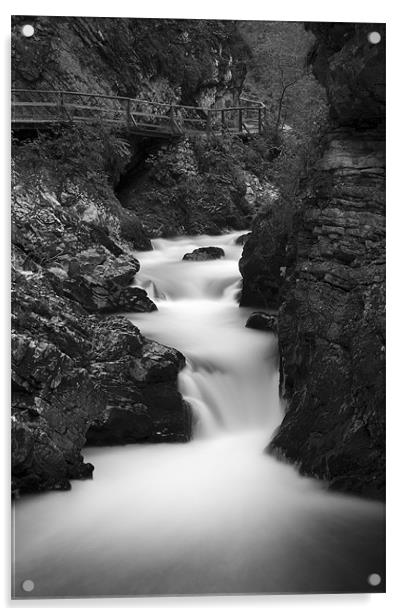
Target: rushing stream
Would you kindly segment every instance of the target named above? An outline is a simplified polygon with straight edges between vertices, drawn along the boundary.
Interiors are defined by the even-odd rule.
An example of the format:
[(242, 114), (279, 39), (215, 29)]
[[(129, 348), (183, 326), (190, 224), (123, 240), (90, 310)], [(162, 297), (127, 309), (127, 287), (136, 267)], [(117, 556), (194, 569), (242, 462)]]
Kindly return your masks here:
[[(88, 448), (84, 457), (95, 465), (94, 481), (75, 481), (71, 492), (49, 493), (21, 498), (15, 505), (15, 594), (19, 596), (66, 596), (291, 592), (362, 592), (384, 589), (382, 584), (373, 588), (368, 583), (368, 575), (377, 573), (384, 577), (384, 506), (379, 503), (327, 492), (321, 482), (301, 477), (293, 467), (279, 462), (263, 452), (283, 414), (278, 396), (278, 365), (276, 341), (273, 335), (244, 328), (250, 310), (238, 308), (236, 297), (240, 280), (237, 264), (242, 248), (234, 243), (239, 232), (223, 236), (155, 240), (154, 251), (139, 254), (142, 267), (136, 283), (146, 288), (158, 306), (158, 312), (128, 315), (145, 335), (181, 350), (188, 359), (179, 379), (180, 390), (192, 406), (195, 418), (193, 440), (186, 444), (129, 445), (124, 447)], [(198, 246), (222, 246), (226, 255), (224, 259), (204, 262), (182, 262), (183, 255)], [(33, 580), (35, 587), (29, 594), (20, 589), (23, 580)]]

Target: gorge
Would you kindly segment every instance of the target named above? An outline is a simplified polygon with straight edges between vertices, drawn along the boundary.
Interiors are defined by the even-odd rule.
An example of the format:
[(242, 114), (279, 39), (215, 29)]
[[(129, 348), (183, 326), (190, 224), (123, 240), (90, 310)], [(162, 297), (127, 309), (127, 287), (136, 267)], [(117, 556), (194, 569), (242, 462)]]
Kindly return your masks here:
[[(22, 40), (19, 28), (28, 19), (20, 15), (13, 20), (13, 86), (36, 89), (92, 89), (99, 93), (218, 108), (236, 104), (241, 94), (264, 99), (269, 114), (264, 135), (235, 137), (224, 133), (166, 141), (129, 137), (96, 124), (88, 128), (68, 123), (54, 130), (15, 130), (12, 167), (12, 489), (14, 497), (14, 597), (24, 597), (23, 581), (33, 579), (35, 597), (288, 592), (363, 592), (384, 590), (385, 399), (384, 25), (378, 24), (293, 24), (213, 21), (71, 18), (30, 17), (36, 32), (34, 39)], [(274, 65), (285, 52), (296, 85), (277, 116)], [(272, 316), (273, 332), (244, 326), (255, 309)], [(272, 92), (268, 91), (256, 58), (263, 59), (271, 76)], [(372, 45), (367, 34), (378, 30), (381, 43)], [(374, 588), (367, 581), (374, 572), (382, 579)]]
[[(93, 596), (173, 594), (294, 592), (363, 592), (370, 588), (366, 579), (373, 571), (384, 575), (383, 548), (383, 504), (329, 493), (318, 482), (301, 478), (295, 469), (263, 454), (263, 448), (283, 415), (278, 390), (277, 343), (273, 334), (243, 327), (251, 309), (239, 309), (235, 298), (239, 281), (237, 262), (242, 248), (234, 243), (238, 233), (216, 237), (205, 236), (153, 241), (154, 251), (138, 255), (143, 267), (137, 281), (151, 292), (159, 311), (126, 315), (148, 337), (181, 349), (188, 361), (179, 378), (179, 389), (194, 411), (192, 442), (186, 444), (128, 445), (123, 447), (85, 448), (85, 458), (95, 464), (93, 482), (74, 482), (72, 493), (53, 493), (25, 498), (17, 504), (15, 513), (16, 561), (15, 592), (21, 596), (20, 583), (25, 579), (35, 578), (34, 596)], [(227, 255), (222, 259), (203, 262), (182, 262), (182, 255), (196, 247), (212, 244), (221, 247)]]

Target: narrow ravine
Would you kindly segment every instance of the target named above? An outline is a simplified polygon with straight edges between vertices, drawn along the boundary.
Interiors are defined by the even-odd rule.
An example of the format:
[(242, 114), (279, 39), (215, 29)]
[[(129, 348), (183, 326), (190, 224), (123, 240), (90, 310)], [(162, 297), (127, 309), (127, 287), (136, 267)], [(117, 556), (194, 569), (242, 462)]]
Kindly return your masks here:
[[(181, 350), (188, 360), (179, 380), (180, 389), (194, 411), (194, 435), (188, 444), (164, 444), (86, 449), (84, 457), (95, 465), (94, 481), (73, 482), (73, 491), (24, 497), (15, 504), (15, 593), (22, 596), (21, 583), (28, 578), (36, 584), (30, 596), (62, 596), (293, 592), (358, 592), (383, 589), (369, 587), (368, 576), (373, 573), (384, 575), (383, 554), (384, 508), (381, 503), (327, 492), (320, 482), (300, 477), (297, 470), (263, 453), (283, 414), (278, 394), (278, 366), (277, 345), (274, 335), (244, 328), (250, 310), (239, 308), (236, 298), (240, 282), (238, 263), (242, 248), (235, 243), (240, 231), (222, 236), (154, 240), (154, 251), (138, 254), (142, 267), (135, 283), (145, 288), (157, 304), (158, 312), (128, 315), (144, 335)], [(201, 246), (220, 246), (225, 252), (224, 259), (202, 262), (182, 262), (183, 255)]]

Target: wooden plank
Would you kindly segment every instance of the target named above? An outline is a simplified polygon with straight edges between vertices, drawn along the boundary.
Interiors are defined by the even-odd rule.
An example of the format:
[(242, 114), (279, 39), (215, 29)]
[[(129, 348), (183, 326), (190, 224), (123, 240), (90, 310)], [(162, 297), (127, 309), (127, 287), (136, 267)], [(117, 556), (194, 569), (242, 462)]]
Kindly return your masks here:
[(57, 102), (52, 103), (50, 102), (19, 102), (13, 101), (12, 103), (12, 107), (60, 107), (60, 104)]
[(67, 103), (63, 105), (66, 108), (78, 110), (84, 110), (99, 111), (111, 113), (119, 113), (123, 114), (123, 110), (121, 109), (115, 109), (104, 107), (99, 107), (88, 105), (77, 105), (73, 103)]
[(150, 117), (170, 121), (171, 117), (168, 115), (163, 115), (155, 114), (148, 112), (140, 112), (134, 111), (133, 110), (132, 115), (136, 116), (145, 117)]

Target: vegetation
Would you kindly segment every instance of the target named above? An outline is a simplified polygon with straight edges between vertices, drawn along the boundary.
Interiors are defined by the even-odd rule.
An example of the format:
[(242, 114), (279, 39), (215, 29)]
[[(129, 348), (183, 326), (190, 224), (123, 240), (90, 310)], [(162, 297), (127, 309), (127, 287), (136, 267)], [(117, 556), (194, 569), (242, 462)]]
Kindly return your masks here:
[(115, 183), (120, 175), (124, 170), (130, 158), (130, 149), (129, 144), (112, 130), (100, 124), (82, 125), (77, 124), (61, 126), (40, 132), (36, 137), (23, 141), (13, 140), (13, 156), (16, 168), (23, 168), (25, 176), (31, 183), (41, 184), (45, 174), (47, 180), (51, 179), (56, 196), (60, 200), (63, 193), (67, 192), (71, 183), (85, 184), (86, 190), (90, 192), (95, 190), (98, 195), (100, 189), (109, 187)]
[[(90, 28), (86, 20), (65, 18), (59, 22), (65, 37), (75, 35), (87, 46), (89, 36), (97, 51), (93, 56), (100, 72), (105, 71), (104, 62), (116, 76), (115, 86), (120, 94), (136, 95), (138, 75), (144, 74), (148, 96), (163, 100), (173, 98), (189, 104), (197, 103), (200, 93), (216, 89), (214, 97), (224, 93), (228, 101), (243, 87), (243, 95), (266, 102), (268, 112), (264, 134), (243, 140), (229, 134), (187, 139), (178, 144), (165, 145), (145, 159), (145, 173), (138, 175), (138, 165), (131, 179), (124, 183), (131, 191), (126, 200), (121, 192), (122, 204), (137, 213), (150, 235), (207, 232), (218, 233), (226, 228), (250, 226), (255, 214), (269, 206), (273, 200), (266, 186), (274, 186), (286, 206), (277, 209), (276, 215), (291, 220), (299, 181), (313, 160), (326, 114), (325, 96), (306, 66), (305, 59), (314, 37), (299, 23), (267, 22), (224, 22), (211, 20), (125, 19), (107, 20), (93, 18)], [(16, 170), (21, 163), (33, 181), (45, 173), (52, 179), (58, 199), (77, 181), (85, 185), (86, 193), (103, 193), (107, 199), (133, 157), (129, 144), (112, 131), (99, 124), (91, 126), (67, 126), (39, 133), (36, 138), (15, 143)], [(53, 18), (42, 18), (37, 25), (39, 43), (48, 39), (54, 25)]]
[(268, 109), (264, 135), (261, 139), (261, 146), (270, 152), (270, 163), (266, 168), (266, 177), (278, 190), (281, 202), (280, 207), (267, 204), (269, 215), (275, 219), (275, 226), (290, 230), (294, 213), (299, 205), (296, 196), (300, 182), (318, 155), (319, 145), (327, 120), (328, 112), (325, 92), (312, 74), (306, 60), (314, 41), (313, 35), (306, 31), (302, 23), (284, 22), (239, 22), (238, 26), (241, 33), (251, 50), (251, 57), (244, 89), (246, 95), (263, 101)]
[(286, 22), (240, 22), (239, 29), (251, 49), (252, 56), (248, 66), (248, 71), (244, 88), (245, 92), (264, 101), (268, 111), (268, 123), (272, 130), (272, 138), (280, 140), (280, 136), (284, 128), (288, 127), (300, 134), (307, 134), (314, 128), (317, 115), (321, 115), (322, 110), (326, 103), (326, 98), (322, 88), (315, 79), (307, 62), (308, 53), (314, 42), (314, 36), (306, 31), (302, 23)]

